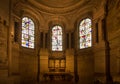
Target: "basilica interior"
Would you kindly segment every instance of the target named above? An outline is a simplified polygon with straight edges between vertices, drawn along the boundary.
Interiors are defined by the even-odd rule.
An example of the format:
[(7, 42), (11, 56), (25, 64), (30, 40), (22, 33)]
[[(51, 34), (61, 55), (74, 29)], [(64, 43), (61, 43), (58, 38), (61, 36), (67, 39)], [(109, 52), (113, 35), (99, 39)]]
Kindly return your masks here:
[(0, 84), (120, 84), (120, 0), (0, 0), (0, 60)]

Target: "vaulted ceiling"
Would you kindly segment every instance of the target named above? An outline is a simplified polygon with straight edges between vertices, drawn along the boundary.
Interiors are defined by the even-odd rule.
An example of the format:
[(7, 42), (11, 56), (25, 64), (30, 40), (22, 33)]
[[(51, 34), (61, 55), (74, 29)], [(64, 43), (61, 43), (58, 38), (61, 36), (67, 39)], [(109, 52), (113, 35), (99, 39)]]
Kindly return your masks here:
[[(70, 31), (73, 30), (74, 26), (75, 25), (71, 25), (76, 23), (80, 21), (79, 20), (83, 18), (83, 17), (90, 16), (93, 14), (93, 10), (97, 8), (97, 7), (101, 7), (100, 5), (102, 1), (105, 1), (103, 0), (17, 0), (21, 3), (16, 4), (14, 8), (15, 13), (17, 13), (20, 17), (21, 15), (19, 14), (27, 14), (31, 15), (36, 18), (40, 20), (41, 26), (40, 28), (44, 28), (42, 29), (46, 30), (50, 27), (48, 25), (51, 25), (58, 24), (58, 23), (62, 25), (65, 25), (66, 26), (66, 30)], [(49, 24), (47, 25), (43, 25), (45, 24)]]
[(77, 9), (81, 9), (85, 7), (91, 8), (92, 10), (92, 8), (96, 3), (96, 2), (100, 0), (28, 0), (28, 2), (29, 2), (37, 8), (43, 11), (45, 11), (55, 13), (63, 13), (72, 11)]
[(36, 0), (37, 2), (46, 6), (53, 7), (66, 7), (74, 5), (78, 3), (78, 2), (82, 2), (86, 0)]
[(101, 2), (105, 0), (12, 0), (15, 1), (23, 1), (24, 3), (29, 2), (31, 5), (31, 7), (34, 7), (41, 11), (52, 13), (57, 13), (57, 14), (61, 13), (65, 13), (76, 10), (87, 10), (85, 9), (90, 10), (91, 10), (95, 8), (100, 7)]

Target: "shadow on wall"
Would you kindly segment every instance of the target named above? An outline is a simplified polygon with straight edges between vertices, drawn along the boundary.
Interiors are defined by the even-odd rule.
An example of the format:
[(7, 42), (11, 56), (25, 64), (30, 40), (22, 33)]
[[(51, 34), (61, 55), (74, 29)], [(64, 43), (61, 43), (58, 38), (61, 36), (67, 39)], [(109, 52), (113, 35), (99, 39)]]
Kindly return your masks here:
[[(94, 84), (104, 84), (106, 83), (102, 83), (100, 80), (96, 80), (95, 79)], [(112, 83), (114, 84), (120, 84), (120, 82), (116, 81), (114, 82)]]
[(94, 83), (95, 84), (104, 84), (99, 80), (95, 80)]

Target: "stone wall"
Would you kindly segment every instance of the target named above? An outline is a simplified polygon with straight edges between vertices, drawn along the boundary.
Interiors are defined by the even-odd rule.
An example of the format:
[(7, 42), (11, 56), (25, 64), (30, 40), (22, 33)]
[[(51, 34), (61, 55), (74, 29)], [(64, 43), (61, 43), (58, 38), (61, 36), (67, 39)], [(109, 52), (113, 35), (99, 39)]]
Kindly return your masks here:
[(79, 52), (77, 56), (77, 70), (79, 77), (79, 83), (82, 84), (92, 84), (94, 79), (94, 56), (92, 51), (91, 48), (90, 48), (83, 50), (79, 50)]
[(10, 4), (9, 6), (9, 0), (3, 0), (5, 1), (0, 1), (0, 11), (1, 9), (0, 14), (0, 84), (11, 84), (15, 83), (14, 80), (14, 78), (9, 76), (9, 52), (8, 54), (9, 50), (9, 46), (8, 43), (10, 42), (8, 42), (10, 38), (9, 35), (9, 31), (7, 30), (11, 29), (9, 27), (9, 19), (10, 21), (9, 12), (10, 14), (9, 8)]
[(109, 36), (110, 48), (111, 48), (110, 52), (111, 60), (110, 58), (111, 64), (111, 73), (113, 77), (113, 80), (116, 81), (120, 81), (119, 76), (120, 78), (119, 72), (120, 74), (120, 44), (119, 46), (120, 42), (120, 24), (119, 26), (120, 22), (120, 0), (111, 0), (109, 4), (109, 11), (107, 21), (108, 35)]
[(20, 49), (19, 64), (20, 79), (20, 83), (22, 84), (26, 84), (27, 83), (32, 84), (36, 82), (37, 78), (37, 71), (38, 70), (37, 66), (38, 68), (37, 64), (38, 60), (37, 62), (37, 55), (35, 54), (35, 50), (33, 49), (28, 49), (23, 47), (23, 48)]
[[(105, 16), (105, 12), (103, 4), (94, 11), (93, 10), (90, 5), (86, 6), (81, 9), (77, 9), (73, 11), (70, 11), (67, 13), (63, 11), (58, 11), (54, 13), (49, 10), (45, 12), (45, 11), (40, 10), (35, 7), (28, 4), (26, 0), (22, 0), (23, 3), (15, 4), (13, 5), (16, 6), (13, 11), (12, 16), (9, 15), (10, 11), (9, 10), (9, 1), (5, 0), (0, 2), (0, 10), (2, 10), (0, 13), (0, 84), (16, 83), (17, 84), (20, 82), (21, 84), (25, 84), (27, 83), (31, 84), (36, 82), (38, 76), (37, 75), (40, 69), (40, 80), (42, 80), (42, 74), (49, 71), (48, 64), (49, 54), (51, 54), (51, 46), (50, 41), (51, 43), (50, 33), (52, 26), (57, 24), (60, 23), (60, 24), (63, 28), (63, 33), (64, 31), (63, 38), (63, 46), (64, 44), (63, 50), (65, 51), (64, 55), (66, 56), (66, 69), (65, 67), (66, 72), (69, 72), (73, 74), (77, 71), (77, 73), (79, 77), (79, 83), (84, 84), (92, 84), (95, 79), (98, 79), (102, 81), (102, 82), (105, 81), (105, 72), (106, 68), (105, 63), (106, 59), (105, 58), (105, 45), (102, 20), (103, 20)], [(109, 9), (107, 20), (107, 28), (108, 40), (110, 44), (110, 62), (111, 72), (114, 81), (120, 81), (120, 75), (119, 77), (120, 71), (120, 45), (119, 47), (120, 39), (120, 7), (120, 0), (110, 0), (108, 7)], [(29, 49), (22, 47), (21, 46), (21, 42), (15, 42), (14, 40), (14, 19), (19, 19), (20, 21), (23, 15), (27, 16), (32, 17), (33, 20), (34, 18), (36, 28), (35, 49)], [(78, 33), (79, 22), (86, 17), (88, 17), (92, 18), (93, 24), (93, 44), (92, 48), (90, 48), (82, 50), (78, 49), (79, 44)], [(41, 45), (40, 44), (40, 32), (44, 33), (42, 41), (43, 41), (43, 46), (40, 51), (41, 52), (38, 53), (38, 49)], [(98, 23), (98, 36), (99, 42), (96, 42), (96, 23)], [(67, 43), (66, 34), (69, 34), (68, 48), (66, 47)], [(10, 17), (11, 17), (13, 21), (11, 21), (11, 27), (9, 24)], [(46, 31), (49, 36), (46, 39)], [(19, 35), (19, 41), (21, 41), (20, 36), (21, 32)], [(39, 59), (41, 60), (39, 61), (40, 65), (38, 65), (38, 61), (38, 60)], [(19, 1), (17, 0), (13, 0), (13, 2)], [(70, 33), (74, 33), (74, 36), (70, 36), (73, 35)], [(73, 41), (72, 41), (74, 37), (74, 43), (72, 43)], [(77, 56), (77, 58), (75, 61), (75, 56)], [(38, 54), (41, 57), (38, 58)], [(38, 69), (38, 66), (41, 67)], [(26, 1), (27, 4), (24, 3)], [(74, 50), (78, 50), (77, 52)]]

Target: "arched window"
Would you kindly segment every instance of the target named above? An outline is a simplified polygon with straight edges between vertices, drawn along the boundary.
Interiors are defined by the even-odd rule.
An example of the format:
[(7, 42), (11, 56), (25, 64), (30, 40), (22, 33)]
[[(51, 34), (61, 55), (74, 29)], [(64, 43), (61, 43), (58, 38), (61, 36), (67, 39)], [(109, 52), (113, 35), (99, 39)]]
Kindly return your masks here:
[(80, 49), (87, 48), (92, 46), (92, 37), (91, 30), (92, 32), (91, 26), (92, 24), (91, 19), (87, 18), (85, 19), (80, 22), (79, 29), (79, 37)]
[(34, 23), (31, 19), (27, 17), (23, 17), (22, 20), (22, 34), (21, 45), (24, 47), (30, 48), (34, 48), (34, 30), (35, 28)]
[(52, 51), (62, 51), (63, 50), (62, 41), (62, 27), (57, 25), (53, 27), (52, 30)]

